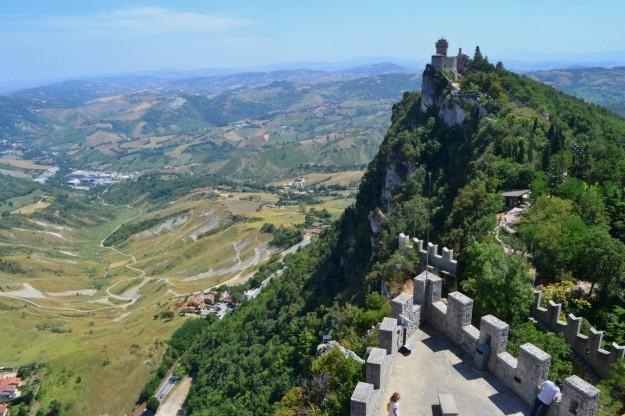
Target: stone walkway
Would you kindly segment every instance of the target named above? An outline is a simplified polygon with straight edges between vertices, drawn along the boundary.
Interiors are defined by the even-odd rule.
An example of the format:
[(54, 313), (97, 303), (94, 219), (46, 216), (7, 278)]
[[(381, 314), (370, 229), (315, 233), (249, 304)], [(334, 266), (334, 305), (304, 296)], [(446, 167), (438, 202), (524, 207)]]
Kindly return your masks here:
[(407, 356), (397, 353), (390, 371), (390, 375), (382, 394), (378, 416), (387, 416), (386, 405), (391, 394), (396, 391), (401, 395), (400, 410), (401, 416), (430, 416), (438, 414), (438, 393), (450, 393), (454, 396), (460, 416), (529, 415), (529, 408), (515, 395), (489, 373), (475, 371), (469, 363), (464, 363), (460, 357), (460, 349), (454, 346), (441, 334), (429, 327), (423, 327), (410, 337), (415, 346), (411, 354)]

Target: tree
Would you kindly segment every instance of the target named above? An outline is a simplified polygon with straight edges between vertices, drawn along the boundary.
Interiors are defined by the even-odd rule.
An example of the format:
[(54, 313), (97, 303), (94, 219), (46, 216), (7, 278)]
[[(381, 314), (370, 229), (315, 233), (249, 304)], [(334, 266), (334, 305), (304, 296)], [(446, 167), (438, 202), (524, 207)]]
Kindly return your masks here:
[(147, 409), (155, 412), (158, 408), (160, 406), (160, 402), (159, 401), (156, 397), (153, 396), (149, 398), (146, 404), (146, 407)]
[(477, 46), (476, 46), (474, 54), (474, 61), (479, 62), (484, 59), (480, 49), (479, 45)]
[(450, 230), (448, 234), (446, 244), (450, 243), (456, 251), (461, 251), (468, 243), (472, 239), (481, 239), (490, 233), (495, 227), (496, 223), (496, 214), (502, 210), (503, 206), (503, 200), (500, 194), (496, 192), (494, 184), (484, 179), (477, 178), (468, 183), (465, 187), (461, 188), (453, 202), (451, 213), (447, 221)]
[(625, 409), (625, 360), (618, 360), (613, 366), (608, 377), (598, 385), (602, 393), (600, 396), (600, 409), (604, 411), (607, 414), (621, 414)]
[(601, 287), (601, 294), (603, 298), (617, 294), (618, 284), (622, 279), (625, 268), (625, 245), (619, 241), (612, 238), (606, 230), (600, 227), (590, 227), (585, 237), (585, 243), (579, 256), (576, 256), (579, 260), (575, 271), (577, 276), (582, 279), (592, 282), (591, 293), (596, 283), (600, 283)]
[(551, 362), (549, 376), (550, 380), (563, 380), (572, 373), (572, 365), (568, 356), (571, 349), (569, 345), (561, 334), (546, 333), (538, 329), (533, 322), (527, 322), (511, 328), (508, 350), (514, 355), (517, 355), (520, 346), (529, 342), (551, 355)]
[(463, 275), (462, 288), (469, 296), (473, 297), (476, 310), (481, 315), (492, 314), (511, 324), (522, 321), (527, 318), (533, 300), (532, 279), (529, 273), (529, 265), (523, 257), (518, 255), (506, 255), (501, 247), (495, 242), (488, 241), (480, 242), (474, 239), (469, 245), (463, 256), (466, 260)]
[(51, 401), (49, 410), (46, 416), (58, 416), (62, 415), (62, 403), (57, 400), (53, 400)]
[(573, 202), (556, 197), (539, 196), (528, 211), (519, 229), (519, 233), (533, 255), (533, 262), (540, 274), (544, 277), (554, 279), (572, 269), (571, 265), (576, 263), (577, 257), (585, 243), (585, 236), (587, 232), (587, 227), (578, 215), (574, 213)]

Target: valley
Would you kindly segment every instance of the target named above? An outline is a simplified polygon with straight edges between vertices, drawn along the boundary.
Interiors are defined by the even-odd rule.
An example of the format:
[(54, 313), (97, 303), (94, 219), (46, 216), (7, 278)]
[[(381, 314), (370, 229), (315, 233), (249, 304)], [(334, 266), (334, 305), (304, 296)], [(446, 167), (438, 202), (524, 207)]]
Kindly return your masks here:
[[(362, 354), (373, 339), (366, 332), (388, 307), (371, 289), (386, 281), (391, 289), (402, 286), (403, 266), (410, 274), (418, 260), (393, 254), (394, 233), (411, 229), (424, 234), (423, 168), (429, 164), (452, 179), (446, 184), (438, 177), (433, 235), (463, 253), (471, 232), (486, 240), (481, 230), (495, 216), (499, 192), (508, 187), (546, 189), (541, 168), (565, 178), (566, 169), (579, 169), (563, 147), (565, 139), (550, 123), (557, 113), (568, 120), (590, 111), (586, 105), (477, 59), (461, 86), (453, 85), (447, 101), (464, 105), (468, 121), (426, 119), (419, 109), (421, 76), (402, 67), (380, 65), (346, 71), (285, 71), (200, 77), (195, 79), (125, 78), (70, 82), (0, 95), (0, 179), (0, 333), (11, 335), (0, 346), (0, 367), (34, 368), (25, 391), (34, 397), (28, 411), (32, 416), (60, 406), (65, 414), (131, 415), (140, 413), (168, 372), (195, 377), (183, 379), (190, 398), (185, 407), (196, 411), (223, 404), (205, 392), (224, 391), (230, 387), (212, 386), (212, 381), (241, 387), (254, 380), (213, 372), (234, 354), (247, 373), (261, 359), (275, 391), (255, 391), (265, 410), (297, 408), (295, 374), (320, 359), (310, 355), (321, 331), (331, 331), (345, 345)], [(490, 202), (476, 229), (463, 227), (465, 214), (455, 206), (473, 200)], [(602, 117), (607, 134), (617, 137), (622, 128), (620, 119), (594, 105), (592, 116)], [(196, 295), (213, 296), (210, 307), (186, 307)], [(467, 166), (490, 176), (487, 185), (462, 173)], [(203, 339), (214, 356), (186, 345), (199, 342), (212, 331), (221, 337)], [(615, 218), (612, 234), (622, 235), (617, 209), (601, 214)], [(584, 150), (603, 155), (599, 142), (585, 139)], [(217, 308), (214, 299), (225, 291), (237, 294)], [(591, 134), (568, 127), (566, 141)], [(592, 168), (593, 180), (608, 180), (602, 168)], [(461, 128), (473, 135), (470, 142), (457, 140)], [(348, 387), (334, 409), (345, 408)], [(517, 237), (505, 235), (506, 243), (522, 246)], [(286, 356), (289, 363), (268, 364), (275, 357)], [(613, 159), (620, 159), (620, 148), (612, 148)], [(391, 109), (401, 117), (391, 123)], [(244, 332), (256, 343), (248, 346)], [(481, 159), (481, 151), (495, 161)]]
[[(0, 250), (4, 261), (13, 268), (0, 271), (0, 332), (11, 335), (0, 346), (1, 365), (11, 367), (38, 363), (41, 383), (38, 404), (44, 407), (55, 399), (77, 414), (129, 414), (142, 386), (158, 366), (169, 336), (186, 318), (178, 315), (179, 307), (189, 294), (224, 284), (242, 284), (279, 249), (268, 246), (272, 236), (260, 231), (262, 225), (290, 226), (304, 222), (304, 214), (310, 208), (327, 209), (335, 219), (351, 201), (347, 193), (322, 198), (313, 205), (277, 206), (278, 196), (267, 192), (220, 192), (213, 189), (197, 189), (182, 197), (158, 206), (135, 207), (109, 204), (100, 200), (85, 202), (83, 197), (69, 196), (78, 206), (59, 214), (59, 202), (51, 199), (49, 207), (4, 217), (0, 229)], [(128, 382), (123, 389), (115, 380), (123, 376)], [(171, 318), (159, 318), (164, 311), (174, 312)], [(128, 228), (141, 230), (130, 234), (120, 232)]]

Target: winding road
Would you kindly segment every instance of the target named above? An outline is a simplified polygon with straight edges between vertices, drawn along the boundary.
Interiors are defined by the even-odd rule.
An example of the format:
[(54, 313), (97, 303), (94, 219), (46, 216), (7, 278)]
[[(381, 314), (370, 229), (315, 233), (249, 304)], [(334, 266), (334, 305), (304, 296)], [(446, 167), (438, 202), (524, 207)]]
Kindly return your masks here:
[[(81, 309), (67, 306), (59, 307), (43, 305), (22, 296), (13, 295), (9, 292), (0, 292), (0, 296), (11, 298), (30, 304), (38, 308), (46, 310), (63, 311), (68, 311), (80, 313), (89, 313), (112, 309), (126, 309), (138, 300), (138, 296), (126, 297), (112, 293), (110, 290), (120, 283), (134, 279), (134, 278), (124, 279), (116, 282), (105, 290), (108, 297), (121, 301), (128, 302), (120, 305), (114, 305), (93, 309)], [(124, 224), (134, 221), (143, 215), (143, 209), (137, 208), (139, 211), (137, 215), (130, 219), (119, 224), (105, 237), (99, 243), (100, 248), (114, 251), (117, 254), (131, 259), (125, 267), (133, 272), (138, 273), (140, 277), (145, 279), (133, 289), (138, 289), (150, 281), (150, 278), (146, 278), (146, 272), (134, 266), (137, 262), (136, 256), (125, 253), (112, 246), (105, 246), (104, 242)], [(132, 208), (129, 204), (127, 208)]]

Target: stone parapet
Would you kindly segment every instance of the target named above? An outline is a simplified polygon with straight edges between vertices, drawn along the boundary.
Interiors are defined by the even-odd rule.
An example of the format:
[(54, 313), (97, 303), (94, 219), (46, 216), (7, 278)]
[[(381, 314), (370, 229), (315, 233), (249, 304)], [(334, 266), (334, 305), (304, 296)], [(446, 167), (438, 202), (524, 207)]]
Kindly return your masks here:
[(375, 410), (377, 406), (377, 398), (380, 394), (378, 391), (377, 396), (373, 384), (362, 382), (358, 382), (351, 396), (350, 413), (351, 416), (371, 416), (375, 415)]
[(614, 362), (625, 357), (625, 346), (623, 346), (613, 343), (609, 351), (602, 348), (603, 331), (596, 330), (595, 328), (591, 328), (590, 333), (586, 335), (580, 333), (583, 318), (574, 316), (573, 314), (568, 314), (566, 322), (560, 320), (562, 306), (550, 300), (547, 308), (541, 307), (542, 291), (535, 291), (535, 297), (532, 311), (532, 315), (542, 326), (551, 331), (558, 333), (562, 333), (567, 341), (575, 352), (601, 377), (607, 377)]
[(457, 262), (454, 258), (453, 250), (443, 247), (440, 253), (438, 245), (435, 245), (430, 242), (424, 248), (425, 242), (417, 238), (410, 239), (410, 236), (400, 233), (398, 236), (398, 246), (401, 248), (411, 247), (416, 250), (419, 256), (421, 266), (425, 267), (426, 264), (442, 272), (455, 276), (457, 272)]
[(595, 415), (598, 408), (600, 391), (594, 386), (577, 376), (571, 376), (565, 380), (562, 392), (563, 396), (562, 400), (559, 406), (559, 416), (591, 416)]
[[(378, 410), (380, 393), (387, 379), (394, 356), (403, 343), (408, 321), (417, 325), (426, 322), (444, 334), (464, 351), (465, 357), (489, 371), (528, 404), (533, 403), (541, 383), (547, 379), (551, 362), (550, 355), (530, 343), (520, 346), (517, 358), (506, 351), (510, 326), (491, 314), (481, 317), (479, 329), (472, 325), (473, 300), (460, 292), (451, 292), (445, 300), (441, 297), (443, 280), (433, 272), (427, 271), (415, 276), (413, 295), (401, 294), (392, 301), (392, 317), (385, 317), (379, 327), (379, 348), (372, 349), (366, 362), (366, 383), (359, 382), (351, 396), (351, 416), (373, 416)], [(594, 330), (587, 336), (579, 333), (581, 319), (570, 315), (566, 323), (559, 320), (560, 308), (556, 303), (539, 311), (541, 298), (537, 297), (535, 317), (546, 325), (555, 327), (571, 342), (576, 342), (575, 351), (585, 348), (607, 362), (623, 357), (624, 348), (614, 344), (610, 352), (600, 349), (603, 332)], [(598, 405), (599, 390), (579, 377), (573, 376), (565, 379), (562, 402), (550, 410), (550, 415), (571, 416), (595, 416)]]
[(398, 332), (399, 330), (397, 319), (385, 317), (382, 322), (379, 329), (380, 336), (379, 343), (380, 347), (386, 350), (387, 354), (393, 354), (397, 352), (398, 348), (397, 342), (399, 334)]

